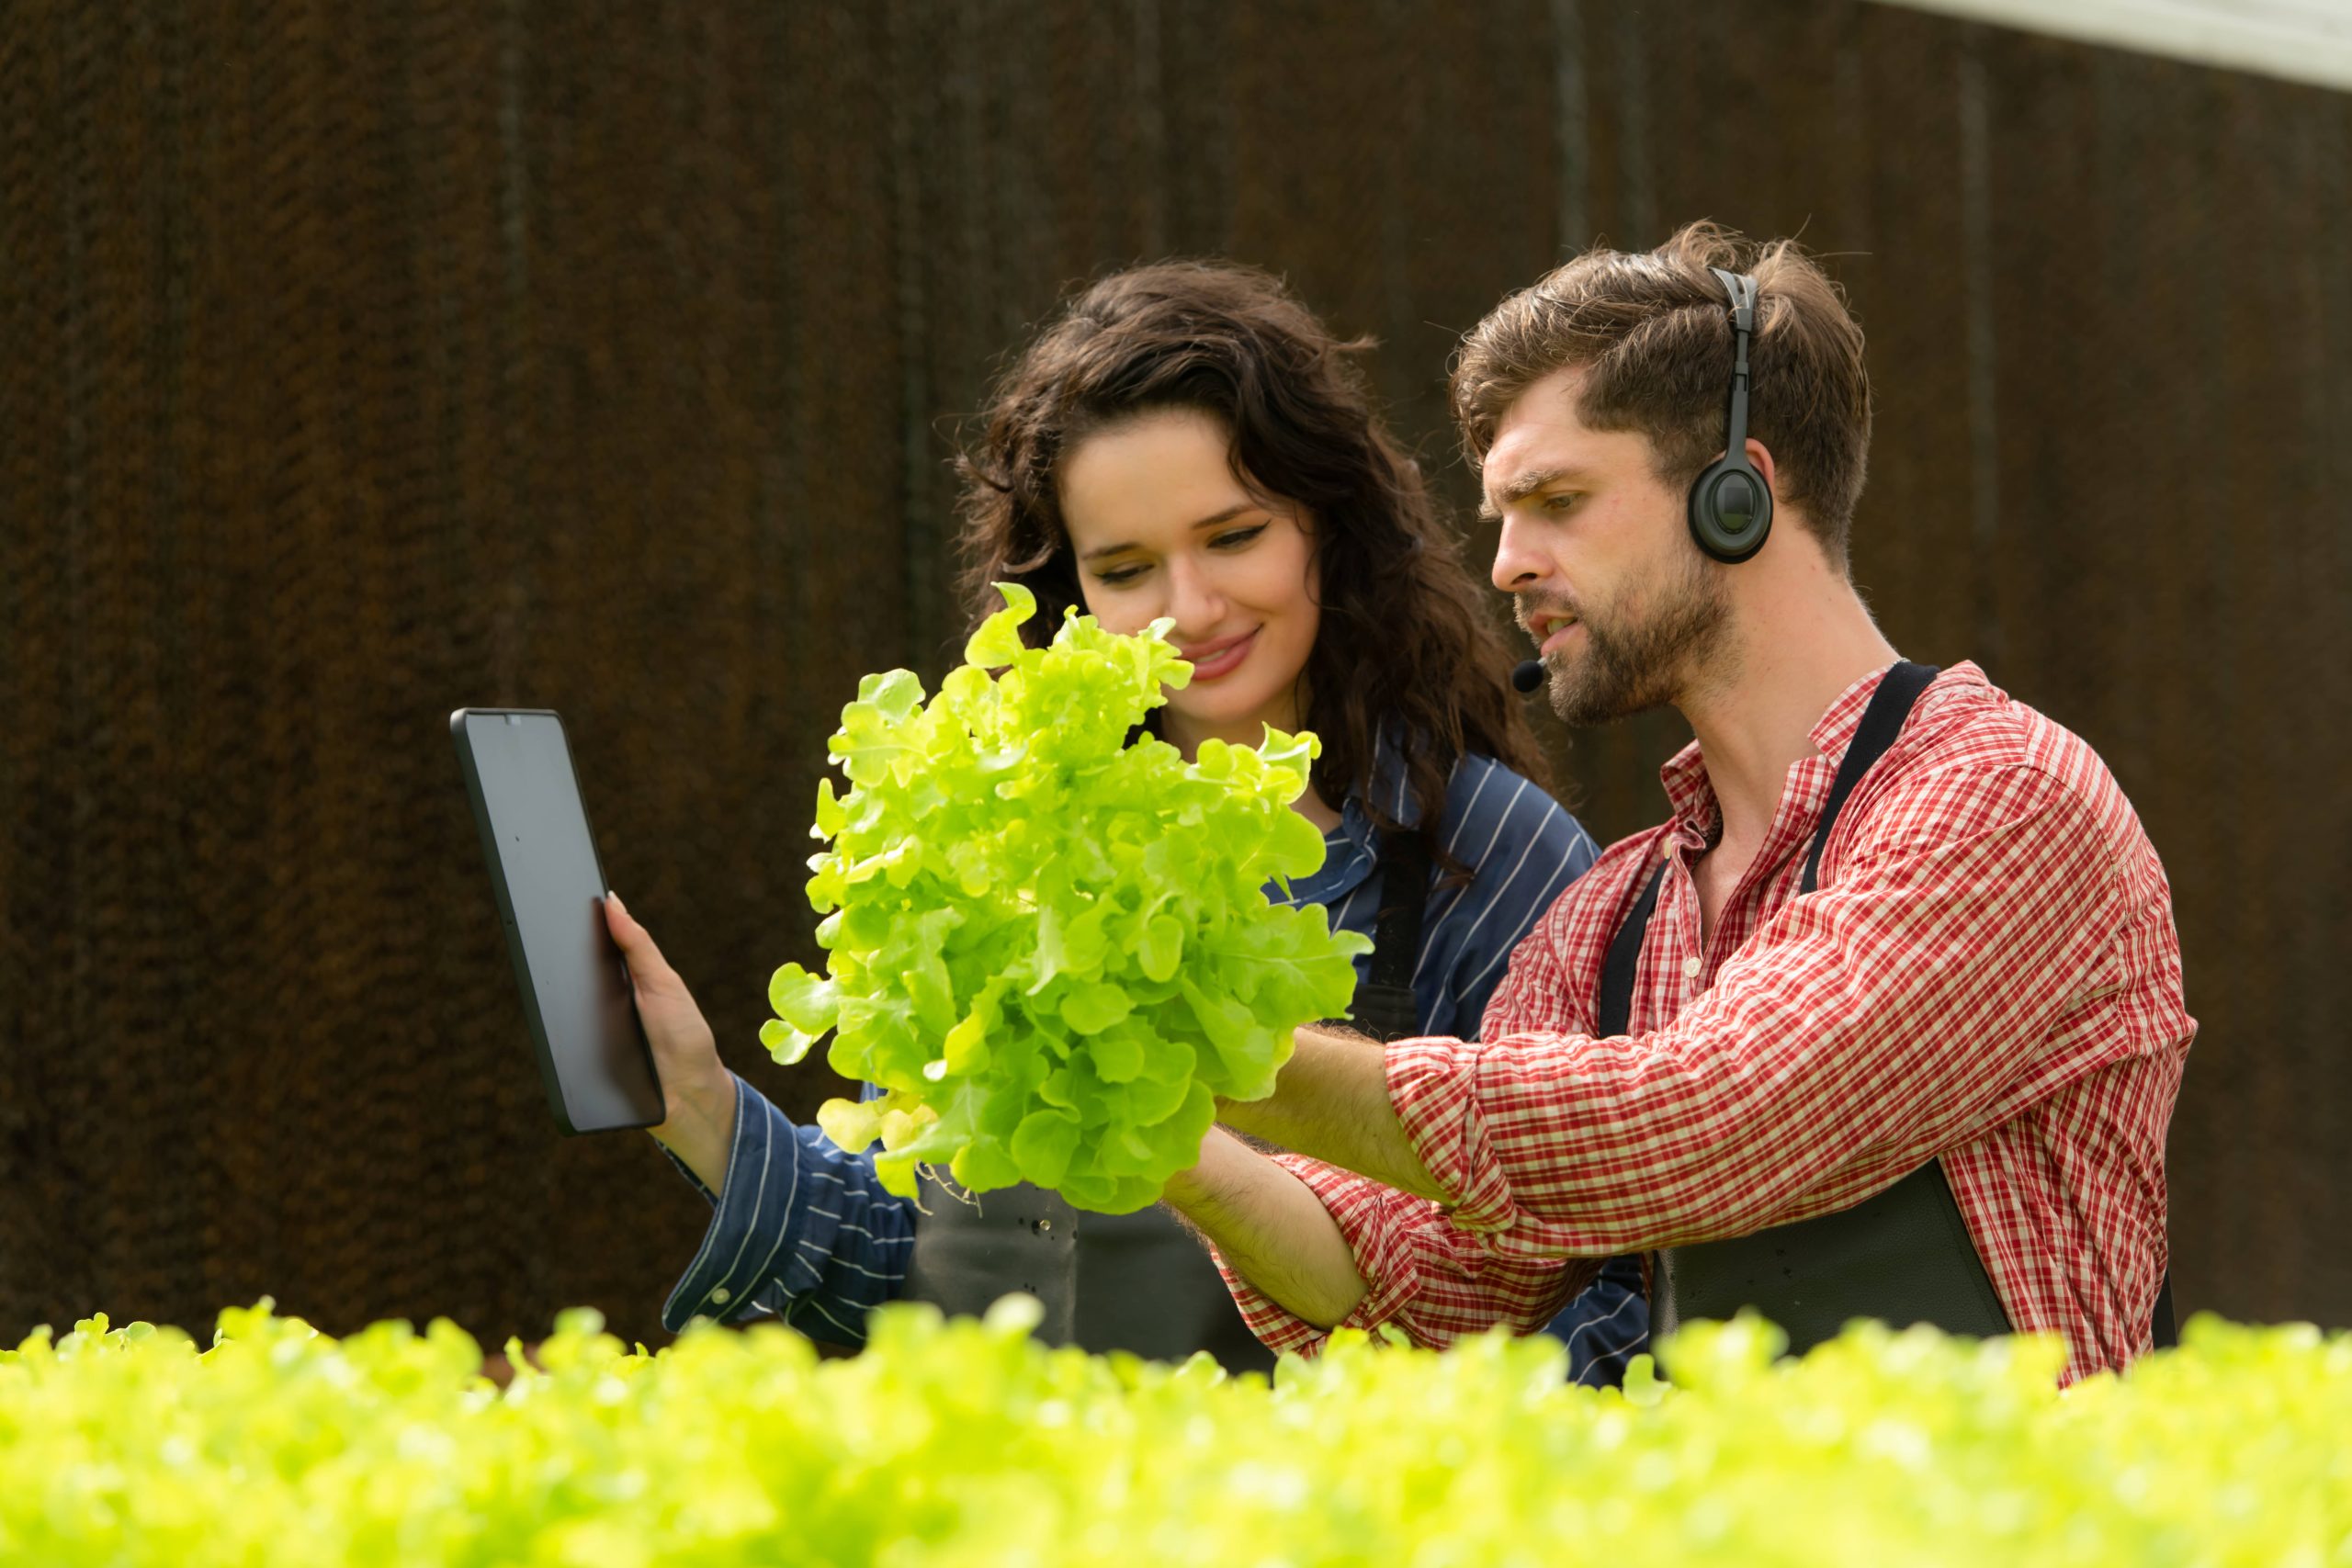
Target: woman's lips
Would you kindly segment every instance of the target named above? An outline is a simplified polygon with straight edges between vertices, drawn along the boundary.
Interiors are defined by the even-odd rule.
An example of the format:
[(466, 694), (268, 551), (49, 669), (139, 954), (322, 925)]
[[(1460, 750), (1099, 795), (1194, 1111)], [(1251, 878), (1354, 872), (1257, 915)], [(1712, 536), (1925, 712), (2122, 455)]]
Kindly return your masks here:
[(1204, 645), (1196, 650), (1181, 650), (1184, 658), (1193, 665), (1193, 679), (1195, 682), (1220, 678), (1238, 666), (1252, 649), (1259, 627), (1240, 637)]

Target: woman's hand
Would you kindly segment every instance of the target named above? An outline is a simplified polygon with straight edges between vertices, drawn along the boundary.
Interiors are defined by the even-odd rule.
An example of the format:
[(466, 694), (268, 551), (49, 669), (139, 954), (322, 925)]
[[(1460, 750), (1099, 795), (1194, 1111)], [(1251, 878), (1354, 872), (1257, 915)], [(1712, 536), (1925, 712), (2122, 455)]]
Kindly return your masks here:
[(603, 904), (607, 926), (626, 959), (634, 982), (637, 1009), (650, 1043), (665, 1100), (665, 1120), (649, 1131), (683, 1159), (715, 1193), (721, 1190), (734, 1134), (736, 1085), (718, 1057), (712, 1032), (680, 976), (666, 962), (649, 932), (630, 916), (617, 896), (608, 893)]

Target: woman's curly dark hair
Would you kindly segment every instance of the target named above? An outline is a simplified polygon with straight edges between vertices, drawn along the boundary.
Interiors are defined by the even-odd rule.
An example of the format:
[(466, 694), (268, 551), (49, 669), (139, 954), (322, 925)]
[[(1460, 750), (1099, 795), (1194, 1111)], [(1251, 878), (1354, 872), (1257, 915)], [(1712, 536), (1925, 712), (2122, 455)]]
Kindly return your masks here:
[(1460, 874), (1438, 836), (1453, 765), (1464, 753), (1485, 754), (1541, 783), (1547, 773), (1518, 699), (1509, 694), (1510, 655), (1461, 562), (1459, 540), (1440, 520), (1417, 468), (1383, 427), (1351, 355), (1370, 344), (1340, 342), (1272, 275), (1224, 262), (1169, 262), (1106, 276), (1072, 298), (997, 382), (962, 459), (963, 593), (975, 619), (999, 604), (991, 583), (1016, 581), (1035, 593), (1040, 612), (1023, 629), (1035, 646), (1049, 640), (1069, 605), (1083, 608), (1076, 562), (1058, 504), (1057, 465), (1090, 434), (1158, 409), (1207, 412), (1230, 431), (1235, 475), (1254, 493), (1299, 504), (1311, 519), (1321, 626), (1305, 669), (1305, 722), (1322, 740), (1313, 784), (1334, 805), (1353, 791), (1379, 828), (1396, 828), (1371, 784), (1384, 721), (1403, 746), (1408, 788), (1434, 862)]

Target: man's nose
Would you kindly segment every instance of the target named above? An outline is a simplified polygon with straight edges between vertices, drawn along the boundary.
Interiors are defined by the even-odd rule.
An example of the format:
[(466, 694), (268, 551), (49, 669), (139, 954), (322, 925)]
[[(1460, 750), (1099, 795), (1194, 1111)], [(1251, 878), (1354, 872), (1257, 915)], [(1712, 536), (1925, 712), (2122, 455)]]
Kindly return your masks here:
[(1502, 516), (1491, 576), (1494, 586), (1505, 592), (1515, 593), (1541, 584), (1550, 575), (1551, 560), (1538, 547), (1537, 531), (1508, 512)]

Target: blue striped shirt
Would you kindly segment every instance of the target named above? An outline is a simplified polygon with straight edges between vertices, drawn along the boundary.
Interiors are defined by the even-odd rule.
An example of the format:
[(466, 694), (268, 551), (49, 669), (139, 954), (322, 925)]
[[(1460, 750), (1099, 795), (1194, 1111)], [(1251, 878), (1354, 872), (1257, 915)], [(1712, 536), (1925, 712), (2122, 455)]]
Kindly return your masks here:
[[(819, 1339), (862, 1345), (865, 1313), (900, 1293), (918, 1218), (912, 1203), (882, 1190), (868, 1155), (844, 1153), (815, 1127), (797, 1125), (739, 1077), (736, 1127), (719, 1197), (671, 1156), (716, 1210), (701, 1246), (664, 1306), (663, 1323), (673, 1333), (697, 1314), (724, 1320), (771, 1314)], [(1441, 843), (1473, 874), (1468, 883), (1436, 887), (1444, 874), (1434, 866), (1412, 983), (1419, 1025), (1427, 1033), (1476, 1038), (1485, 1007), (1516, 944), (1598, 853), (1589, 834), (1539, 786), (1487, 758), (1464, 757), (1450, 780)], [(1358, 798), (1348, 799), (1338, 828), (1326, 832), (1327, 862), (1315, 874), (1267, 893), (1276, 902), (1326, 907), (1333, 928), (1372, 935), (1380, 897), (1377, 830)], [(1569, 1344), (1574, 1375), (1615, 1382), (1626, 1359), (1645, 1345), (1647, 1316), (1638, 1273), (1614, 1265), (1552, 1325)], [(1400, 770), (1389, 768), (1381, 787), (1393, 789), (1390, 815), (1409, 826), (1416, 820)], [(1368, 973), (1370, 955), (1358, 956), (1359, 981)]]

